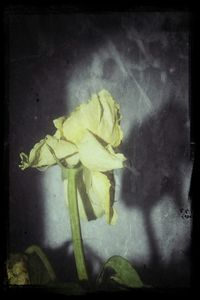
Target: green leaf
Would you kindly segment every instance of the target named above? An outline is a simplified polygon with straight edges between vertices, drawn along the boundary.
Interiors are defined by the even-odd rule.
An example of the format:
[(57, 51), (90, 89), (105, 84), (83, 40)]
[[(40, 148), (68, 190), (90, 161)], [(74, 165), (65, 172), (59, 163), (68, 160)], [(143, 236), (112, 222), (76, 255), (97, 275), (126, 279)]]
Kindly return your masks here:
[(137, 272), (136, 271), (129, 262), (129, 261), (120, 256), (112, 256), (105, 264), (97, 280), (97, 283), (101, 286), (110, 286), (114, 289), (114, 286), (120, 285), (122, 289), (125, 288), (139, 288), (144, 287), (144, 285), (141, 280)]
[(25, 254), (27, 255), (28, 261), (28, 268), (29, 272), (30, 282), (33, 285), (45, 285), (49, 283), (54, 281), (56, 278), (54, 271), (47, 257), (40, 247), (36, 246), (37, 245), (32, 245), (25, 250)]

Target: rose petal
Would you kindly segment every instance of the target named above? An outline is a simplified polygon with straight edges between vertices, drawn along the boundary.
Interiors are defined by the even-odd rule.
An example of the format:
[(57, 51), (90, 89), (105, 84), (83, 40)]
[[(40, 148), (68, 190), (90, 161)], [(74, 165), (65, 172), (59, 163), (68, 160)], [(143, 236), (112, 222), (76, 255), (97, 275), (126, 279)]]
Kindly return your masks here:
[(63, 124), (63, 133), (67, 140), (71, 141), (75, 143), (79, 142), (84, 132), (84, 129), (88, 129), (99, 137), (107, 143), (111, 144), (114, 147), (118, 146), (121, 141), (123, 136), (122, 131), (119, 124), (120, 118), (119, 110), (119, 106), (114, 100), (108, 91), (103, 90), (97, 94), (93, 94), (92, 97), (88, 103), (84, 103), (82, 104), (62, 123), (63, 120), (59, 120), (59, 127), (61, 123)]
[[(79, 161), (79, 156), (77, 147), (74, 144), (64, 140), (55, 139), (57, 138), (47, 135), (46, 139), (46, 143), (52, 148), (55, 153), (56, 157), (59, 159), (65, 159), (66, 162), (71, 166), (72, 166), (76, 165)], [(54, 162), (55, 164), (55, 161)]]
[(56, 161), (54, 157), (48, 147), (48, 145), (51, 147), (54, 152), (56, 157), (60, 160), (61, 159), (65, 159), (67, 163), (71, 165), (75, 165), (79, 162), (79, 157), (77, 153), (77, 149), (75, 145), (69, 142), (63, 140), (59, 140), (49, 135), (44, 139), (43, 139), (38, 143), (36, 143), (32, 150), (30, 152), (29, 157), (24, 154), (21, 154), (21, 157), (22, 161), (20, 167), (23, 169), (30, 167), (34, 167), (37, 168), (54, 165)]
[(80, 141), (77, 145), (79, 152), (80, 159), (83, 165), (89, 169), (95, 171), (100, 171), (104, 172), (115, 169), (123, 167), (123, 163), (126, 159), (123, 154), (115, 154), (114, 151), (110, 153), (109, 149), (106, 149), (96, 138), (92, 133), (87, 130), (86, 129), (83, 135), (82, 134), (82, 138)]
[(59, 139), (62, 137), (63, 137), (63, 124), (66, 118), (67, 117), (63, 116), (61, 117), (60, 117), (54, 120), (53, 121), (54, 124), (57, 129), (56, 134), (55, 132), (54, 136)]
[(115, 102), (113, 98), (109, 92), (105, 90), (103, 90), (99, 92), (98, 97), (102, 107), (103, 113), (97, 132), (93, 132), (96, 134), (114, 147), (116, 147), (120, 144), (123, 137), (123, 134), (119, 123), (121, 118), (119, 111), (119, 105)]
[[(106, 175), (95, 171), (91, 171), (87, 168), (83, 168), (83, 172), (80, 172), (76, 182), (77, 184), (77, 198), (78, 202), (79, 214), (82, 220), (88, 221), (96, 219), (101, 217), (105, 214), (107, 223), (112, 225), (116, 223), (117, 217), (116, 211), (112, 207), (113, 199), (111, 199), (110, 191), (111, 187), (110, 181)], [(66, 177), (64, 183), (64, 188), (67, 205), (68, 205), (68, 200), (67, 196), (68, 190), (68, 181)]]
[(112, 204), (113, 200), (113, 198), (111, 202), (111, 196), (110, 192), (111, 186), (110, 182), (107, 176), (106, 175), (96, 171), (91, 171), (86, 168), (84, 168), (83, 173), (83, 177), (85, 184), (87, 193), (93, 208), (96, 217), (100, 217), (104, 212), (106, 217), (106, 222), (109, 224), (114, 224), (116, 220), (116, 212), (113, 211)]

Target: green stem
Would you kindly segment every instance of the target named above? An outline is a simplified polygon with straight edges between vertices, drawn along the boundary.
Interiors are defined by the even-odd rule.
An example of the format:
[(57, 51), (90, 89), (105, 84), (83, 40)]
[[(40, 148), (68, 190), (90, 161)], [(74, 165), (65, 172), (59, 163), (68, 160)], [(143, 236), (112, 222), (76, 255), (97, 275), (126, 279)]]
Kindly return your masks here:
[(76, 168), (72, 169), (67, 169), (67, 178), (68, 182), (67, 184), (65, 179), (63, 183), (68, 185), (67, 195), (68, 193), (68, 203), (70, 218), (72, 237), (76, 266), (79, 280), (88, 280), (88, 277), (86, 267), (84, 254), (83, 247), (83, 243), (81, 235), (81, 230), (79, 214), (77, 197), (76, 182), (76, 176), (80, 169), (74, 169)]

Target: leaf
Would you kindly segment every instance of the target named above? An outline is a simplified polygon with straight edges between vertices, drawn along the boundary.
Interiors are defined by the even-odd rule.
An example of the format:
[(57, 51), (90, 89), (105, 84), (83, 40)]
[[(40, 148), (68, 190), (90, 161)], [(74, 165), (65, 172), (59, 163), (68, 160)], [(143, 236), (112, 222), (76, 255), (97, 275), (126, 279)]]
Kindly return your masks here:
[(44, 253), (41, 248), (35, 245), (32, 245), (25, 250), (25, 254), (27, 255), (28, 261), (28, 267), (29, 271), (30, 283), (33, 285), (45, 285), (49, 283), (54, 281), (56, 278), (54, 271), (47, 257)]
[[(105, 264), (97, 280), (97, 283), (101, 286), (114, 287), (118, 286), (116, 284), (120, 284), (122, 288), (139, 288), (144, 287), (144, 286), (137, 272), (136, 271), (129, 262), (129, 261), (120, 256), (112, 256)], [(113, 282), (115, 283), (113, 286)]]

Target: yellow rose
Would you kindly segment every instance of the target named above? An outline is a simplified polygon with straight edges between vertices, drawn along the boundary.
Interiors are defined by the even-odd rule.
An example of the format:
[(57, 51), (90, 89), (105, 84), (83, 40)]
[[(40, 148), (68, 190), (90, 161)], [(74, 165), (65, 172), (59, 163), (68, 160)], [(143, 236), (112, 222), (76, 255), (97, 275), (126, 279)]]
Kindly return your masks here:
[[(81, 163), (82, 170), (77, 183), (77, 192), (78, 196), (79, 212), (82, 218), (89, 219), (100, 217), (105, 213), (107, 222), (113, 224), (116, 220), (116, 212), (113, 210), (110, 196), (111, 190), (111, 185), (107, 173), (115, 169), (123, 167), (123, 163), (126, 159), (123, 154), (114, 152), (113, 148), (117, 147), (121, 142), (123, 135), (120, 125), (120, 117), (119, 106), (114, 100), (108, 91), (102, 89), (98, 94), (94, 94), (88, 102), (82, 104), (75, 109), (68, 118), (63, 116), (53, 121), (56, 128), (56, 133), (52, 136), (48, 135), (33, 147), (29, 155), (22, 153), (20, 154), (21, 160), (20, 168), (23, 170), (29, 167), (38, 168), (42, 168), (51, 166), (57, 163), (62, 166), (70, 168), (74, 167)], [(65, 184), (65, 188), (67, 188), (67, 178), (64, 178)]]

